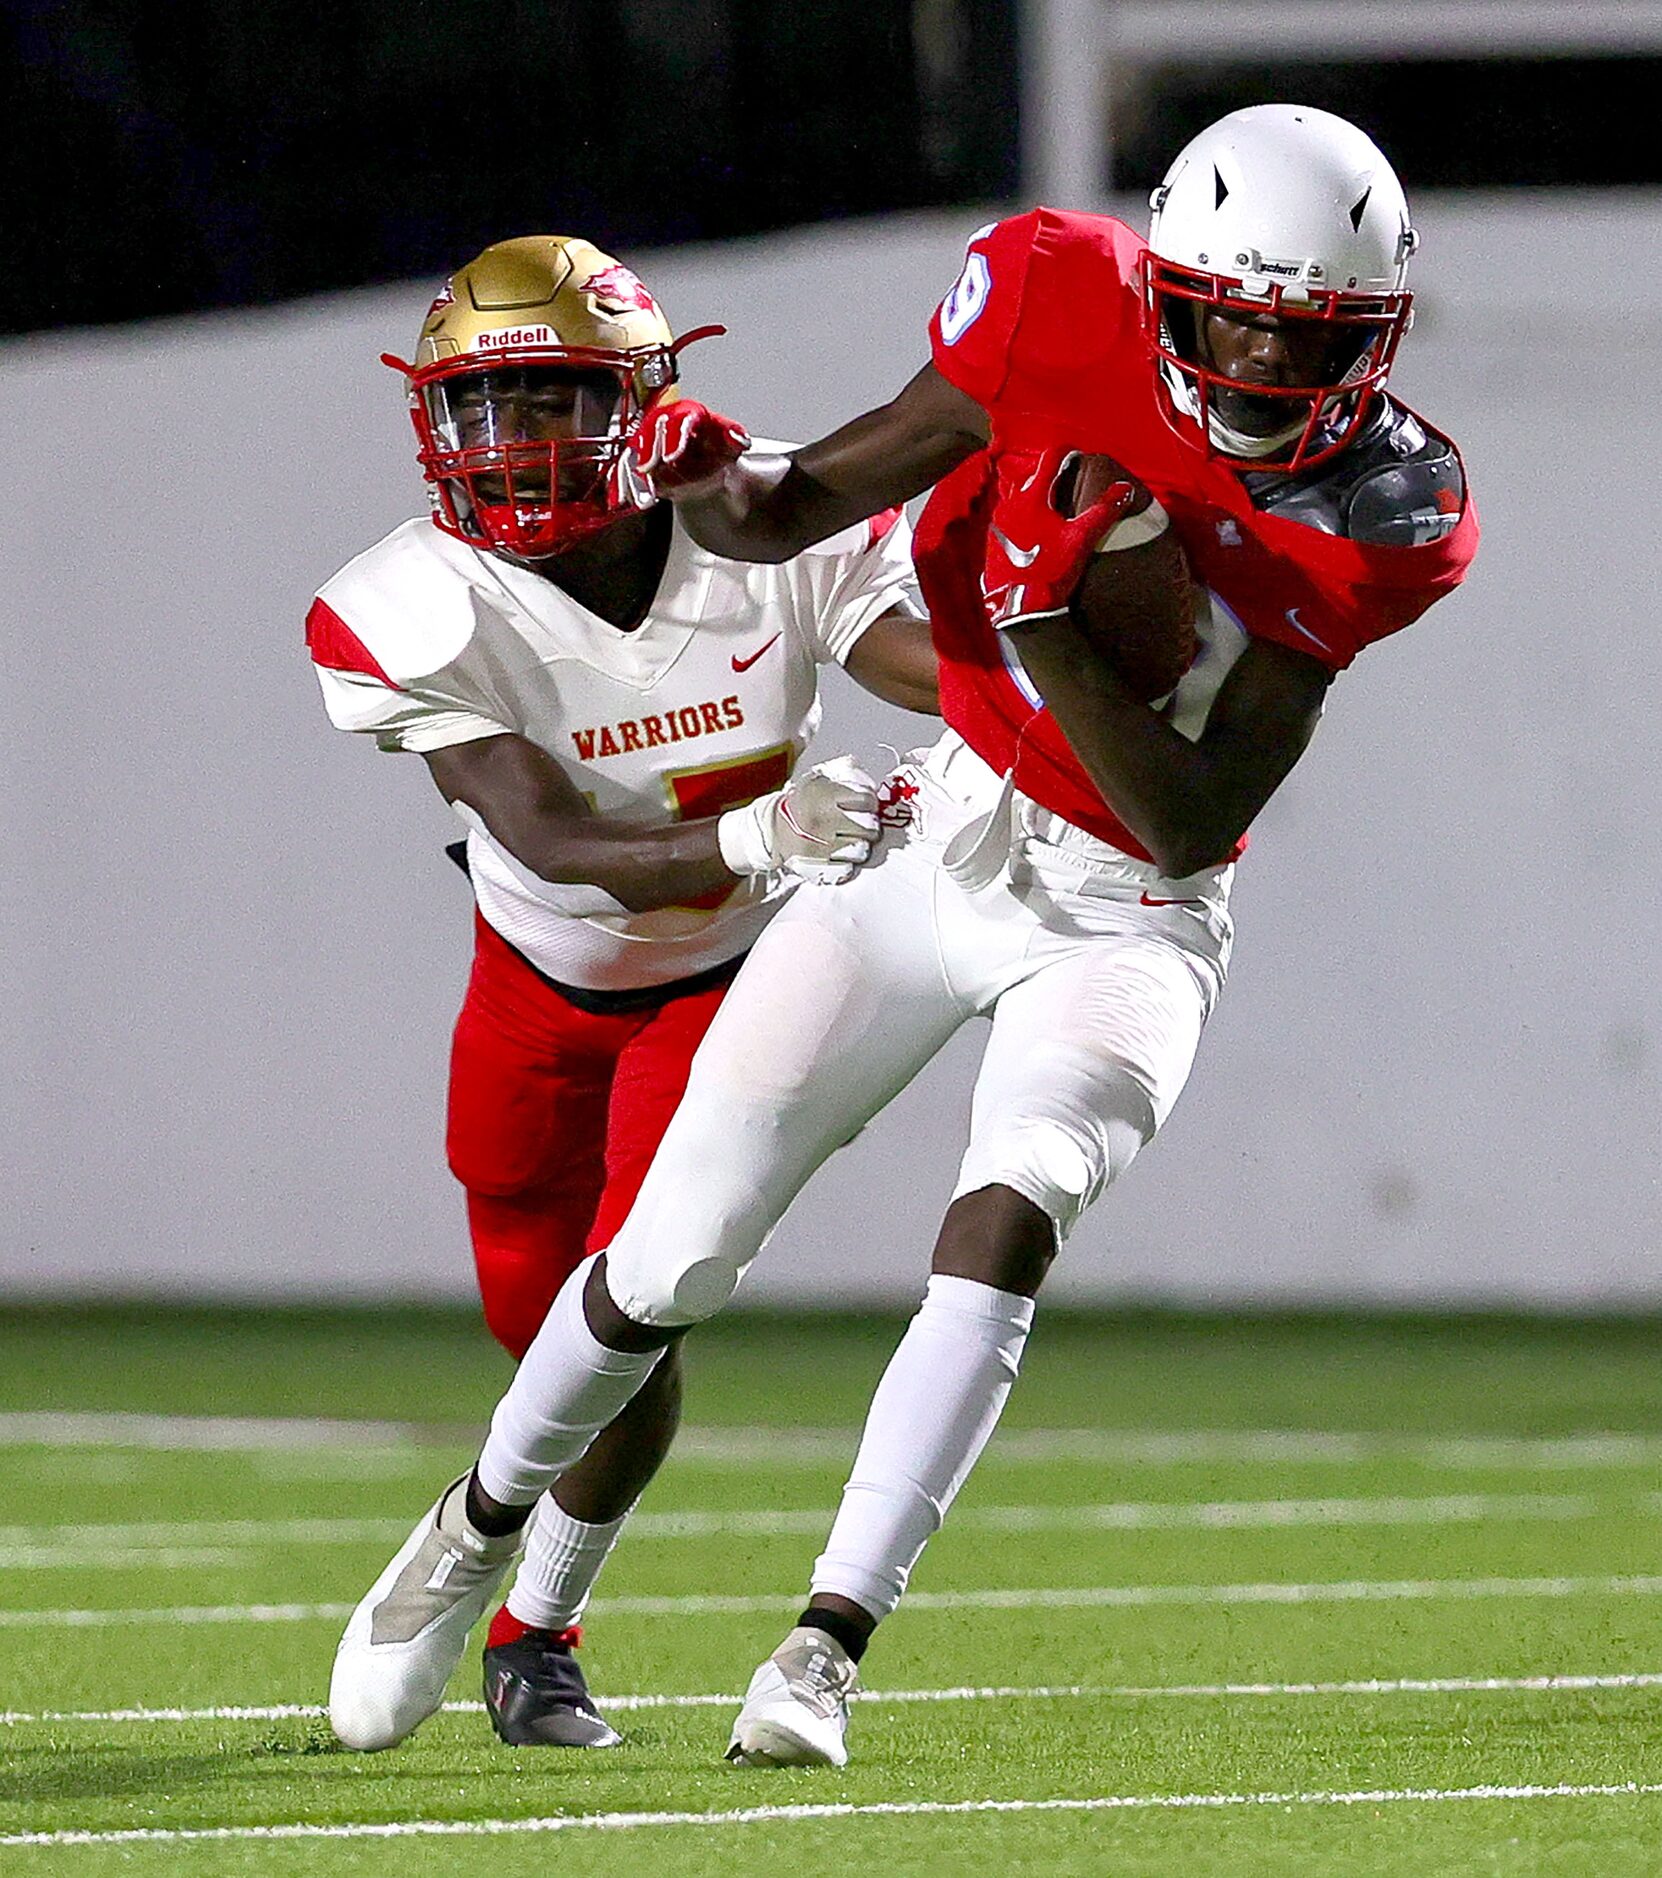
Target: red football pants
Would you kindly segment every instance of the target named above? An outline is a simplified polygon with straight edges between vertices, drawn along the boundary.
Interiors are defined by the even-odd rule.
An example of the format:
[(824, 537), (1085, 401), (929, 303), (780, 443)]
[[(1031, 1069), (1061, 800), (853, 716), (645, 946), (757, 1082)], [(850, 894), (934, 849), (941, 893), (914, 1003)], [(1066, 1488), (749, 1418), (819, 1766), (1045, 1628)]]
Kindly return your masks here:
[(578, 1010), (547, 984), (489, 925), (476, 916), (476, 950), (469, 985), (454, 1033), (449, 1091), (448, 1154), (451, 1169), (466, 1189), (469, 1224), (486, 1321), (494, 1336), (516, 1359), (523, 1356), (566, 1278), (589, 1252), (606, 1246), (626, 1216), (685, 1086), (692, 1057), (727, 988), (721, 984), (637, 1013), (598, 1015)]

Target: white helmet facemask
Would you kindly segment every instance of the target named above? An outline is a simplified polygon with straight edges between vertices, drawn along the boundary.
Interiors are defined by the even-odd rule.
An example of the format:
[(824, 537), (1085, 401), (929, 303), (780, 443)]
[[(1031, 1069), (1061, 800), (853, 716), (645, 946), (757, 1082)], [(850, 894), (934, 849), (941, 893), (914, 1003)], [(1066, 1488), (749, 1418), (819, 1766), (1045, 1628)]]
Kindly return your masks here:
[[(1176, 427), (1225, 457), (1293, 470), (1320, 461), (1348, 443), (1383, 383), (1410, 316), (1411, 298), (1405, 286), (1407, 260), (1417, 244), (1400, 184), (1385, 157), (1365, 134), (1341, 118), (1305, 107), (1270, 104), (1232, 113), (1186, 145), (1151, 198), (1153, 213), (1143, 284), (1145, 330), (1156, 352), (1163, 410)], [(1209, 313), (1319, 325), (1332, 337), (1334, 365), (1324, 382), (1249, 387), (1261, 417), (1284, 402), (1287, 421), (1244, 426), (1227, 415), (1247, 388), (1213, 366), (1200, 333)]]

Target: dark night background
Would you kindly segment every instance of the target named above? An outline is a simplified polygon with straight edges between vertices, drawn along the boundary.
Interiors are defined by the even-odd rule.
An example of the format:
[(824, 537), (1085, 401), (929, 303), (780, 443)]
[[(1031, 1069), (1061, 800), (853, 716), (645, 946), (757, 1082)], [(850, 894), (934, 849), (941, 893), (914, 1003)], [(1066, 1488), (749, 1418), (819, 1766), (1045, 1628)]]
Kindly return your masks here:
[[(444, 0), (335, 0), (327, 7), (186, 0), (0, 0), (0, 83), (12, 280), (33, 283), (14, 307), (14, 330), (122, 321), (445, 272), (489, 241), (527, 230), (573, 230), (621, 252), (917, 207), (1018, 202), (1017, 0)], [(1113, 77), (1114, 187), (1145, 191), (1192, 132), (1238, 104), (1293, 97), (1352, 116), (1372, 132), (1416, 188), (1652, 184), (1662, 179), (1658, 141), (1609, 130), (1649, 121), (1662, 59), (1581, 59), (1122, 67)]]

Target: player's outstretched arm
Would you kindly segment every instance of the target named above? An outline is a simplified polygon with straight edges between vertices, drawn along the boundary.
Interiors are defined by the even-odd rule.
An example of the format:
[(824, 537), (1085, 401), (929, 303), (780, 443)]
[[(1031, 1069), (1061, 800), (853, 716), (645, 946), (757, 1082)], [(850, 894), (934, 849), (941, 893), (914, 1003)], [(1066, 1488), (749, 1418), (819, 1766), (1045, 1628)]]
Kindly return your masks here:
[(742, 432), (713, 413), (681, 403), (661, 407), (649, 415), (634, 438), (637, 464), (657, 492), (675, 502), (693, 538), (711, 552), (742, 560), (780, 562), (840, 530), (923, 492), (988, 441), (988, 418), (983, 408), (930, 365), (923, 368), (892, 401), (856, 418), (828, 436), (784, 456), (749, 451)]
[(781, 790), (717, 817), (646, 829), (610, 824), (595, 816), (554, 760), (527, 739), (509, 733), (451, 746), (425, 755), (436, 784), (449, 802), (469, 808), (496, 840), (528, 870), (549, 883), (594, 885), (632, 912), (690, 903), (747, 875), (780, 871), (834, 877), (865, 861), (877, 832), (875, 784), (852, 770), (827, 777), (823, 768), (800, 773)]
[(1199, 740), (1192, 743), (1129, 691), (1110, 665), (1093, 651), (1066, 615), (1052, 616), (1014, 627), (1009, 636), (1075, 755), (1117, 816), (1135, 833), (1165, 874), (1177, 879), (1223, 861), (1306, 749), (1319, 719), (1331, 673), (1314, 658), (1268, 641), (1253, 640), (1224, 680)]

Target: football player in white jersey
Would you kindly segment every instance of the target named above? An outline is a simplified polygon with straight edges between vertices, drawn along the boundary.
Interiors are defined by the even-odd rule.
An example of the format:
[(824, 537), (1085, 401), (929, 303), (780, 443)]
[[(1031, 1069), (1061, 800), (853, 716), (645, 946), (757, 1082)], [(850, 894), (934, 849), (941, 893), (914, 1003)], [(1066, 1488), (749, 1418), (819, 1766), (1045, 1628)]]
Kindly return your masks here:
[[(848, 764), (795, 772), (819, 719), (818, 668), (835, 661), (876, 694), (910, 709), (936, 709), (935, 662), (913, 579), (908, 525), (897, 509), (775, 567), (732, 562), (700, 549), (641, 477), (624, 446), (645, 413), (675, 398), (679, 341), (636, 276), (582, 239), (547, 236), (498, 242), (453, 276), (431, 307), (405, 375), (432, 514), (402, 525), (324, 584), (311, 609), (306, 637), (332, 722), (394, 752), (417, 752), (469, 828), (464, 861), (477, 899), (475, 960), (452, 1051), (448, 1136), (449, 1161), (463, 1188), (486, 1317), (500, 1343), (521, 1357), (569, 1274), (622, 1223), (685, 1084), (694, 1051), (746, 952), (802, 876), (832, 882), (865, 859), (877, 830), (873, 785)], [(514, 1744), (611, 1745), (619, 1738), (596, 1712), (571, 1651), (587, 1596), (625, 1516), (665, 1455), (678, 1418), (680, 1378), (673, 1354), (535, 1516), (519, 1578), (491, 1626), (485, 1654), (487, 1710), (500, 1737)], [(378, 1748), (397, 1736), (383, 1716), (336, 1713), (348, 1745)]]

